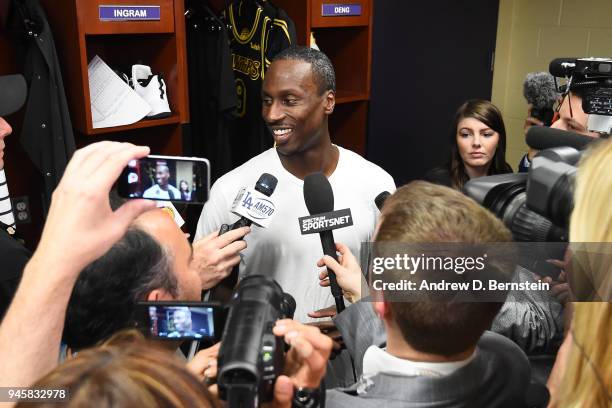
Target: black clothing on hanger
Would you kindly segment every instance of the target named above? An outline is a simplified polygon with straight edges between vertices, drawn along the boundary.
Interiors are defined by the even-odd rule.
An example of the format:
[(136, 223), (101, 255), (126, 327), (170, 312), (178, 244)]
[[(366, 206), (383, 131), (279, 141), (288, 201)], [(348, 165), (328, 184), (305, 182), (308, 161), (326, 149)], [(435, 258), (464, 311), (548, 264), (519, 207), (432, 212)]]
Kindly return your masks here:
[(26, 42), (18, 48), (25, 49), (24, 62), (24, 75), (28, 84), (28, 97), (22, 129), (21, 143), (31, 159), (43, 176), (45, 189), (43, 193), (45, 204), (48, 208), (53, 191), (59, 182), (66, 166), (75, 149), (74, 137), (58, 59), (51, 30), (42, 7), (37, 0), (13, 0), (13, 6), (16, 12), (11, 13), (13, 21), (9, 23), (11, 27), (22, 27), (26, 37), (16, 40)]
[(192, 1), (189, 7), (186, 21), (189, 86), (191, 139), (189, 154), (208, 158), (211, 163), (211, 182), (232, 169), (233, 164), (230, 140), (237, 101), (229, 45), (225, 23), (202, 2)]
[(235, 165), (241, 164), (267, 149), (273, 146), (273, 139), (261, 116), (261, 89), (266, 70), (277, 53), (291, 45), (296, 43), (296, 35), (295, 26), (284, 11), (274, 6), (268, 1), (237, 1), (229, 5), (226, 14), (231, 29), (229, 33), (233, 67), (236, 83), (236, 91), (238, 98), (236, 129), (232, 139), (232, 151), (237, 153), (234, 161)]

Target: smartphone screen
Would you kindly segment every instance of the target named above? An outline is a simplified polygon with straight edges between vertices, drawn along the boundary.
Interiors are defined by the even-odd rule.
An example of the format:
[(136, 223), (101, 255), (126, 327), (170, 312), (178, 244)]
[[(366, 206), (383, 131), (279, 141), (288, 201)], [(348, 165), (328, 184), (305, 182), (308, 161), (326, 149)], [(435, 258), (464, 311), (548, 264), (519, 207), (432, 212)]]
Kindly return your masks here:
[(202, 340), (213, 341), (222, 333), (222, 326), (219, 330), (221, 316), (224, 312), (220, 306), (216, 304), (181, 302), (144, 302), (139, 305), (142, 309), (139, 326), (143, 327), (149, 337), (164, 340)]
[(152, 155), (142, 159), (130, 161), (117, 181), (117, 188), (119, 196), (126, 198), (141, 198), (189, 203), (203, 203), (207, 202), (210, 185), (210, 166), (207, 159), (172, 156), (156, 156)]

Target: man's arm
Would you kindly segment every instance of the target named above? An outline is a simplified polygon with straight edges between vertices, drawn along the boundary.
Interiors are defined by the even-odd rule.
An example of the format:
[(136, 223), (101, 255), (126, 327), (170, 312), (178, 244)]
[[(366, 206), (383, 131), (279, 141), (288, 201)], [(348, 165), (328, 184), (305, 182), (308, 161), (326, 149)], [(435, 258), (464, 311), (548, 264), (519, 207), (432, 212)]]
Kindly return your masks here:
[[(563, 332), (563, 307), (552, 295), (543, 291), (513, 291), (509, 292), (507, 300), (493, 321), (491, 330), (511, 339), (523, 349), (526, 353), (550, 350), (561, 337)], [(533, 274), (529, 271), (521, 267), (517, 267), (514, 282), (535, 282)]]
[(155, 203), (143, 200), (131, 200), (113, 213), (109, 203), (109, 192), (113, 184), (129, 161), (146, 156), (150, 148), (135, 146), (127, 143), (101, 142), (87, 146), (75, 153), (53, 195), (50, 209), (38, 248), (25, 268), (23, 277), (14, 299), (0, 327), (0, 386), (28, 386), (57, 366), (62, 331), (69, 297), (80, 271), (87, 265), (107, 252), (125, 233), (131, 221), (144, 211), (155, 208)]

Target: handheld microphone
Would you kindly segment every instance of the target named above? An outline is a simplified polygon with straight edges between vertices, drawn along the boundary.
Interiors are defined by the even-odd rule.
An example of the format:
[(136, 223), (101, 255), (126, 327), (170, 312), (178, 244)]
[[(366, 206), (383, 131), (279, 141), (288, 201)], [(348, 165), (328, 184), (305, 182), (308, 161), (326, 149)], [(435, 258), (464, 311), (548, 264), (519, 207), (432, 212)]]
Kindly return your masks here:
[(553, 107), (556, 101), (560, 98), (560, 94), (557, 92), (554, 78), (551, 74), (544, 72), (537, 72), (535, 73), (528, 73), (523, 84), (523, 95), (527, 102), (532, 105), (531, 116), (543, 122), (545, 126), (551, 126), (554, 114)]
[[(334, 197), (332, 188), (329, 182), (323, 173), (318, 172), (305, 176), (303, 189), (305, 204), (311, 216), (303, 217), (299, 218), (300, 227), (302, 234), (315, 233), (319, 233), (323, 249), (324, 255), (328, 255), (337, 260), (336, 248), (332, 230), (346, 226), (352, 225), (352, 217), (349, 209), (333, 211), (334, 203)], [(335, 273), (328, 268), (328, 275), (330, 282), (330, 288), (336, 304), (337, 313), (340, 313), (345, 308), (343, 299), (342, 290), (337, 282)]]
[(593, 142), (596, 138), (591, 137), (567, 131), (565, 131), (553, 128), (532, 126), (527, 130), (526, 141), (528, 146), (534, 149), (541, 150), (558, 147), (571, 147), (580, 150), (586, 148), (589, 143)]
[[(246, 226), (250, 226), (254, 223), (262, 227), (268, 227), (275, 210), (274, 204), (266, 198), (271, 196), (275, 190), (278, 182), (276, 177), (267, 173), (263, 173), (258, 180), (255, 186), (254, 191), (246, 188), (241, 188), (232, 205), (231, 211), (241, 217), (238, 221), (230, 225), (224, 224), (220, 227), (219, 235)], [(235, 265), (228, 276), (219, 282), (210, 292), (210, 299), (218, 300), (224, 302), (229, 300), (238, 280), (239, 272), (239, 266)]]
[(265, 198), (271, 196), (275, 190), (278, 182), (276, 177), (267, 173), (263, 173), (258, 180), (253, 191), (242, 187), (234, 201), (231, 208), (232, 212), (241, 217), (240, 219), (227, 228), (222, 227), (219, 235), (231, 230), (234, 230), (246, 226), (250, 226), (254, 223), (263, 227), (267, 227), (275, 210), (274, 204)]
[(375, 204), (379, 211), (381, 211), (384, 204), (386, 200), (391, 194), (391, 193), (387, 191), (382, 192), (376, 196), (375, 201), (374, 199)]

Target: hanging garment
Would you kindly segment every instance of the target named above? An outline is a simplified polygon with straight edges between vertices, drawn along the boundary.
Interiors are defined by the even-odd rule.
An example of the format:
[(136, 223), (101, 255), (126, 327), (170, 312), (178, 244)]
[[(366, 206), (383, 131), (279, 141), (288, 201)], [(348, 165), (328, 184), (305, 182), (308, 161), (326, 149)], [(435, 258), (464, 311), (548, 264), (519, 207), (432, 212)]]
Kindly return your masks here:
[(269, 131), (265, 126), (261, 116), (261, 89), (266, 70), (276, 54), (291, 45), (296, 43), (296, 33), (294, 24), (283, 10), (275, 7), (269, 2), (249, 0), (233, 2), (226, 11), (228, 22), (231, 26), (230, 37), (230, 45), (232, 56), (232, 63), (235, 79), (238, 99), (236, 127), (232, 139), (232, 150), (235, 154), (234, 165), (239, 165), (269, 148), (273, 145), (273, 139)]
[(237, 101), (228, 37), (225, 24), (208, 9), (199, 8), (191, 11), (186, 21), (189, 80), (190, 118), (190, 142), (188, 147), (192, 150), (188, 154), (209, 158), (211, 165), (211, 183), (234, 167), (230, 139)]
[[(21, 143), (31, 159), (43, 176), (45, 189), (43, 193), (45, 203), (48, 207), (53, 191), (59, 182), (66, 166), (75, 149), (74, 137), (58, 59), (51, 30), (43, 9), (37, 0), (13, 0), (14, 7), (17, 2), (24, 12), (40, 23), (40, 32), (31, 31), (25, 44), (24, 76), (28, 84), (28, 99), (22, 128)], [(14, 13), (12, 18), (22, 18), (24, 14)], [(19, 21), (11, 24), (20, 24)]]

